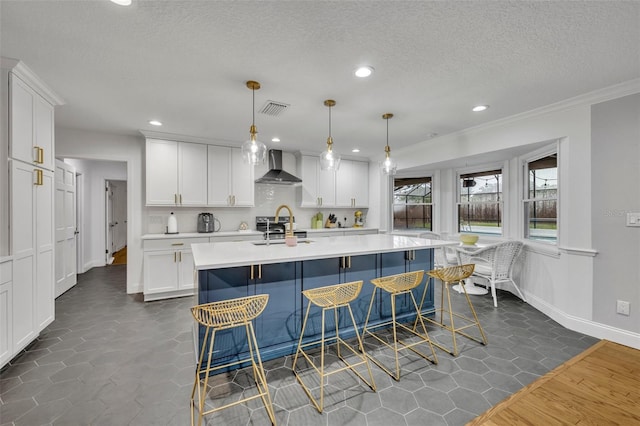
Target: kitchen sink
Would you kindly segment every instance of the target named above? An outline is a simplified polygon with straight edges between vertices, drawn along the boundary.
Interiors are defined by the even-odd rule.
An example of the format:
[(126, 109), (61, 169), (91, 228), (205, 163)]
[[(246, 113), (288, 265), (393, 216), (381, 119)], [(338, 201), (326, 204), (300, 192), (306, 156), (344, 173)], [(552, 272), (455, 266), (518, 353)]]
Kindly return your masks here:
[[(251, 244), (258, 246), (272, 245), (279, 244), (285, 244), (285, 240), (283, 239), (274, 239), (267, 241), (268, 240), (251, 241)], [(306, 238), (299, 238), (297, 241), (298, 244), (308, 244), (314, 241)]]

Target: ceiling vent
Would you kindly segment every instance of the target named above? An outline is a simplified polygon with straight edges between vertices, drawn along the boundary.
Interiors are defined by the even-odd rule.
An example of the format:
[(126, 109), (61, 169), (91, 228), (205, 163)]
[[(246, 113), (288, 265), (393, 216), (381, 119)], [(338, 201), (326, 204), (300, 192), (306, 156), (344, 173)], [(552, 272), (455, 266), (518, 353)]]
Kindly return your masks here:
[(270, 100), (269, 99), (259, 111), (259, 113), (275, 117), (279, 116), (291, 105), (284, 103)]

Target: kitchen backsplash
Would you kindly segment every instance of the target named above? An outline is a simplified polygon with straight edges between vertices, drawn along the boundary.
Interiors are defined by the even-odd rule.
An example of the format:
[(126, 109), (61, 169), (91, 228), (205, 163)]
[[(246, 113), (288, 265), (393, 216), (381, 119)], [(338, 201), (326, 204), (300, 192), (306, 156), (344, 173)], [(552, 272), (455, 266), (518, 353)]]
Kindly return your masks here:
[[(143, 218), (146, 222), (146, 233), (165, 233), (168, 219), (171, 212), (176, 216), (179, 232), (197, 232), (197, 217), (199, 213), (204, 212), (212, 213), (220, 222), (222, 231), (236, 231), (242, 222), (246, 222), (250, 229), (255, 229), (255, 216), (274, 216), (278, 205), (285, 204), (292, 208), (296, 221), (297, 229), (304, 229), (311, 228), (311, 218), (321, 211), (326, 219), (331, 212), (335, 214), (344, 227), (352, 227), (354, 222), (354, 212), (358, 209), (315, 209), (298, 207), (300, 202), (296, 197), (296, 193), (301, 190), (295, 186), (277, 185), (255, 185), (255, 207), (249, 208), (196, 208), (174, 207), (145, 207)], [(359, 209), (363, 211), (366, 219), (367, 209)], [(285, 210), (280, 214), (289, 215)]]

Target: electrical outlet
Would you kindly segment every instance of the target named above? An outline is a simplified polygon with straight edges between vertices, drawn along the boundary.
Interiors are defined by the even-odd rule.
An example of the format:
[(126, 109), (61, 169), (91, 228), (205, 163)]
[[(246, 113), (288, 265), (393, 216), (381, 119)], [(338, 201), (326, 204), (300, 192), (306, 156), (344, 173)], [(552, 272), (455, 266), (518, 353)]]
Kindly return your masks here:
[(630, 302), (627, 301), (617, 300), (617, 313), (623, 315), (629, 316), (630, 314)]

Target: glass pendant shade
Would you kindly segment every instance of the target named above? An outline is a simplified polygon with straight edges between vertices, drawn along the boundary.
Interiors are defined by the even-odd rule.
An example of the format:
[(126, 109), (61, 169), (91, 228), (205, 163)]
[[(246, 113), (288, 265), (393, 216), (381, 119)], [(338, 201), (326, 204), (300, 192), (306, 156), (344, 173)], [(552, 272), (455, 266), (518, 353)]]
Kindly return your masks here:
[(389, 124), (388, 120), (394, 116), (390, 113), (382, 114), (382, 118), (386, 120), (387, 134), (386, 138), (385, 155), (385, 160), (381, 164), (381, 169), (384, 174), (389, 175), (395, 175), (397, 170), (397, 165), (395, 161), (391, 158), (390, 153), (391, 150), (389, 146), (388, 128)]
[(320, 164), (321, 170), (328, 171), (337, 171), (339, 168), (341, 159), (340, 155), (332, 151), (333, 140), (331, 136), (331, 107), (335, 106), (336, 102), (333, 100), (325, 100), (323, 104), (329, 108), (329, 136), (327, 139), (327, 149), (321, 153), (320, 158)]
[(265, 144), (257, 140), (257, 129), (255, 125), (255, 90), (260, 89), (260, 84), (255, 81), (247, 81), (246, 86), (252, 90), (252, 124), (250, 128), (250, 139), (243, 143), (241, 147), (241, 153), (244, 163), (252, 165), (256, 165), (265, 163), (267, 155), (267, 148)]

